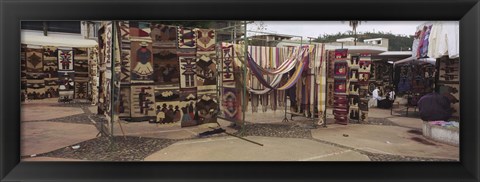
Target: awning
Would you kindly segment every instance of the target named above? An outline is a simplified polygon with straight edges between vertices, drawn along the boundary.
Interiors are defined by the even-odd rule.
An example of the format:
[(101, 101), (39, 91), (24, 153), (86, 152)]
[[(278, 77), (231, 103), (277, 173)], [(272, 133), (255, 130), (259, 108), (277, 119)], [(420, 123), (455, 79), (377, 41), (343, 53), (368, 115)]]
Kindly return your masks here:
[(399, 64), (401, 64), (414, 61), (423, 62), (435, 65), (436, 63), (436, 59), (432, 58), (422, 58), (418, 59), (415, 57), (410, 57), (400, 60), (396, 61), (393, 63), (394, 65), (395, 66)]
[(85, 39), (81, 34), (63, 33), (53, 32), (48, 32), (48, 36), (44, 36), (42, 31), (21, 30), (21, 43), (28, 45), (46, 46), (69, 47), (93, 47), (98, 45), (97, 41), (89, 39)]

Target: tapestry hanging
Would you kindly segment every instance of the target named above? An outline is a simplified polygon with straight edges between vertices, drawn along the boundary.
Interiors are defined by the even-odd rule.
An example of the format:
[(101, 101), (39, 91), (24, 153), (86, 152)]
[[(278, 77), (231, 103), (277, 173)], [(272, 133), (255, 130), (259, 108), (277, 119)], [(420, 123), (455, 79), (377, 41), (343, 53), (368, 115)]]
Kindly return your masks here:
[(214, 53), (215, 51), (215, 30), (209, 29), (201, 29), (197, 28), (193, 30), (196, 34), (197, 38), (196, 44), (197, 42), (197, 51), (202, 52), (209, 52)]
[(26, 53), (26, 59), (27, 57), (26, 63), (27, 69), (27, 73), (43, 73), (43, 51), (44, 50), (40, 49), (27, 48)]
[(152, 77), (154, 71), (152, 66), (153, 62), (152, 53), (152, 47), (151, 42), (143, 41), (138, 41), (131, 39), (132, 40), (131, 45), (131, 65), (133, 69), (131, 71), (131, 77), (132, 83), (135, 82), (137, 83), (142, 82), (153, 82)]
[(26, 77), (26, 88), (27, 98), (30, 99), (41, 99), (45, 98), (45, 83), (44, 79), (45, 75), (43, 71), (43, 51), (42, 49), (32, 48), (27, 48), (26, 51), (26, 70), (27, 68)]
[(120, 36), (121, 40), (121, 41), (125, 41), (126, 39), (126, 41), (130, 40), (130, 25), (128, 21), (119, 21)]
[(449, 59), (446, 56), (439, 59), (439, 76), (438, 80), (442, 82), (446, 82), (455, 83), (460, 81), (459, 74), (460, 67), (460, 63), (459, 59)]
[(346, 61), (344, 62), (335, 62), (334, 69), (334, 76), (337, 77), (342, 77), (342, 78), (347, 76), (347, 72), (348, 66)]
[(130, 38), (134, 37), (139, 38), (146, 38), (151, 39), (150, 36), (151, 31), (150, 24), (151, 23), (146, 22), (134, 21), (129, 21), (129, 34)]
[(119, 103), (118, 114), (120, 118), (129, 118), (131, 115), (131, 94), (130, 87), (122, 87), (120, 88)]
[[(438, 92), (445, 96), (449, 99), (451, 104), (452, 116), (458, 118), (460, 117), (460, 59), (449, 59), (445, 56), (437, 59), (438, 70), (438, 79), (436, 87), (438, 87)], [(436, 74), (435, 72), (431, 73), (427, 68), (425, 71), (426, 76), (432, 77)]]
[(25, 101), (26, 96), (27, 80), (27, 76), (26, 59), (26, 45), (22, 44), (21, 47), (20, 57), (21, 67), (21, 100), (22, 102)]
[(74, 62), (73, 61), (73, 52), (71, 49), (67, 49), (59, 48), (58, 51), (58, 70), (61, 71), (73, 71)]
[(43, 79), (39, 80), (34, 80), (28, 79), (26, 84), (27, 88), (26, 87), (27, 97), (29, 99), (41, 99), (45, 98), (45, 83)]
[(227, 120), (237, 121), (241, 120), (241, 90), (236, 88), (232, 88), (224, 87), (223, 90), (222, 102), (222, 106), (223, 114)]
[[(58, 78), (45, 78), (44, 82), (45, 84), (45, 97), (48, 98), (54, 98), (59, 96), (58, 91), (59, 91)], [(58, 76), (57, 73), (56, 76)]]
[(74, 67), (75, 75), (76, 78), (81, 78), (85, 80), (88, 80), (89, 75), (88, 71), (89, 67), (88, 63), (88, 59), (82, 60), (84, 59), (75, 59)]
[(348, 124), (348, 119), (349, 107), (347, 95), (347, 82), (349, 77), (348, 66), (348, 61), (351, 61), (348, 56), (348, 49), (335, 49), (334, 71), (333, 76), (334, 74), (334, 82), (333, 86), (334, 96), (334, 109), (333, 111), (335, 122), (339, 124)]
[(233, 82), (234, 80), (234, 73), (233, 75), (234, 70), (233, 67), (234, 61), (233, 52), (234, 54), (233, 46), (222, 46), (221, 56), (222, 62), (222, 82)]
[(181, 56), (179, 57), (180, 75), (180, 88), (192, 88), (197, 86), (196, 83), (196, 71), (197, 67), (196, 62), (196, 57), (194, 56)]
[(153, 79), (156, 85), (169, 86), (174, 86), (178, 87), (180, 82), (180, 68), (179, 59), (177, 55), (176, 48), (163, 48), (153, 47), (153, 60), (154, 68)]
[(334, 89), (334, 82), (328, 82), (327, 85), (327, 105), (328, 107), (332, 107), (335, 105), (333, 105)]
[(43, 58), (43, 71), (45, 74), (45, 78), (58, 78), (58, 73), (57, 75), (58, 68), (57, 61), (58, 57), (57, 52), (57, 48), (55, 47), (50, 46), (46, 46), (42, 49), (44, 49)]
[(196, 35), (194, 31), (190, 28), (180, 27), (178, 27), (178, 48), (196, 48)]
[[(359, 57), (359, 68), (358, 73), (359, 71), (358, 82), (358, 93), (354, 95), (358, 95), (359, 99), (358, 100), (358, 105), (354, 111), (353, 112), (353, 117), (357, 118), (357, 111), (356, 113), (357, 109), (359, 114), (358, 119), (361, 122), (366, 122), (368, 119), (368, 101), (367, 94), (370, 95), (371, 93), (370, 88), (373, 85), (370, 85), (374, 82), (370, 82), (372, 74), (371, 69), (373, 68), (371, 58), (371, 54), (365, 53), (361, 53)], [(373, 84), (374, 88), (377, 85)], [(375, 70), (376, 73), (379, 70)]]
[(194, 89), (182, 89), (181, 91), (180, 100), (181, 118), (181, 127), (185, 127), (189, 126), (198, 125), (198, 114), (196, 110), (197, 92), (197, 88), (192, 88)]
[(127, 21), (119, 21), (120, 37), (121, 42), (120, 49), (121, 58), (120, 83), (123, 84), (130, 84), (131, 70), (130, 63), (131, 65), (131, 59), (130, 55), (131, 50), (130, 39), (130, 29), (129, 22)]
[(74, 87), (75, 73), (72, 71), (59, 71), (58, 74), (58, 85), (61, 86), (63, 85), (66, 88), (59, 89), (59, 91), (74, 91)]
[(74, 91), (75, 97), (73, 98), (78, 99), (87, 99), (87, 86), (88, 82), (86, 81), (75, 81), (75, 89)]
[(132, 85), (131, 88), (131, 113), (132, 121), (145, 121), (154, 122), (156, 118), (155, 111), (155, 96), (154, 89), (153, 85)]
[(217, 75), (216, 58), (216, 54), (214, 53), (201, 53), (197, 52), (196, 69), (197, 84), (198, 86), (207, 85), (216, 85), (217, 81)]
[(196, 124), (194, 121), (194, 111), (196, 99), (196, 88), (179, 90), (178, 88), (173, 87), (171, 88), (155, 89), (156, 107), (156, 115), (157, 117), (156, 122), (164, 124), (169, 123), (176, 123), (181, 121), (183, 125), (192, 125)]
[(177, 27), (175, 26), (171, 26), (160, 24), (153, 24), (151, 27), (151, 37), (153, 44), (154, 47), (163, 48), (176, 48), (177, 44)]
[(201, 86), (197, 87), (197, 100), (196, 107), (198, 114), (198, 124), (210, 123), (214, 123), (217, 122), (218, 108), (219, 108), (217, 95), (216, 94), (216, 85), (212, 85), (210, 86)]

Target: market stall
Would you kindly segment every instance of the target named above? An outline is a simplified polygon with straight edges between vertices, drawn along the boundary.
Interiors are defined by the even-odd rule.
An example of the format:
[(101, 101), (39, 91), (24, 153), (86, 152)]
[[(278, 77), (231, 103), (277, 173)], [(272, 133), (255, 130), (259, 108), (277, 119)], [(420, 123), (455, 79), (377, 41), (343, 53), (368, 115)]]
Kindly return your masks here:
[(75, 99), (95, 101), (96, 87), (97, 82), (96, 75), (96, 61), (95, 52), (98, 45), (95, 40), (84, 39), (81, 35), (77, 34), (59, 33), (51, 33), (45, 37), (42, 32), (35, 31), (21, 30), (21, 68), (22, 72), (21, 77), (21, 85), (22, 101), (28, 99), (59, 98), (59, 101), (67, 102)]

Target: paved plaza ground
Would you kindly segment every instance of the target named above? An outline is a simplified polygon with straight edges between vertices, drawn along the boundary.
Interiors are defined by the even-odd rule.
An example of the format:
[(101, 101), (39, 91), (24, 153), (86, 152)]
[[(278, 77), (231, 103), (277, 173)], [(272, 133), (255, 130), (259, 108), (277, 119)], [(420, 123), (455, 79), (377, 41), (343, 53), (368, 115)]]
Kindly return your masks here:
[[(287, 122), (281, 122), (284, 118), (284, 110), (253, 113), (246, 112), (246, 122), (244, 127), (232, 126), (231, 122), (219, 119), (219, 124), (228, 133), (244, 137), (240, 138), (223, 133), (199, 138), (198, 134), (213, 129), (209, 127), (217, 127), (217, 124), (211, 124), (181, 128), (179, 124), (153, 124), (146, 122), (126, 122), (114, 123), (114, 138), (102, 136), (98, 130), (102, 117), (95, 114), (97, 107), (86, 103), (59, 104), (54, 98), (22, 103), (21, 152), (23, 161), (459, 161), (459, 148), (427, 139), (422, 134), (422, 121), (418, 118), (418, 114), (410, 110), (407, 118), (403, 107), (395, 105), (392, 115), (390, 110), (371, 108), (369, 112), (369, 123), (352, 123), (348, 125), (338, 125), (333, 122), (333, 115), (327, 114), (327, 127), (313, 125), (315, 121), (304, 117), (298, 116)], [(331, 113), (331, 109), (326, 112)]]

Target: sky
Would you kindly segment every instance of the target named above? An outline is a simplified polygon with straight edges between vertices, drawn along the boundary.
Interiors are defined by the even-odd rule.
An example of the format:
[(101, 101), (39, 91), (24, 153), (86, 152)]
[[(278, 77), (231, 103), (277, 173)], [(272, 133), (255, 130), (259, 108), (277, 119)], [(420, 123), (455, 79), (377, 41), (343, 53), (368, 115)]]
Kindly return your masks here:
[[(301, 36), (306, 39), (309, 37), (317, 37), (321, 35), (328, 34), (336, 34), (340, 32), (352, 31), (348, 21), (277, 21), (255, 21), (247, 26), (248, 30), (252, 30), (257, 31), (260, 24), (260, 22), (264, 23), (266, 29), (262, 30), (262, 32), (268, 32), (272, 33), (292, 35)], [(357, 33), (368, 32), (378, 32), (380, 31), (400, 35), (413, 35), (415, 31), (417, 26), (427, 21), (364, 21), (357, 27)]]

